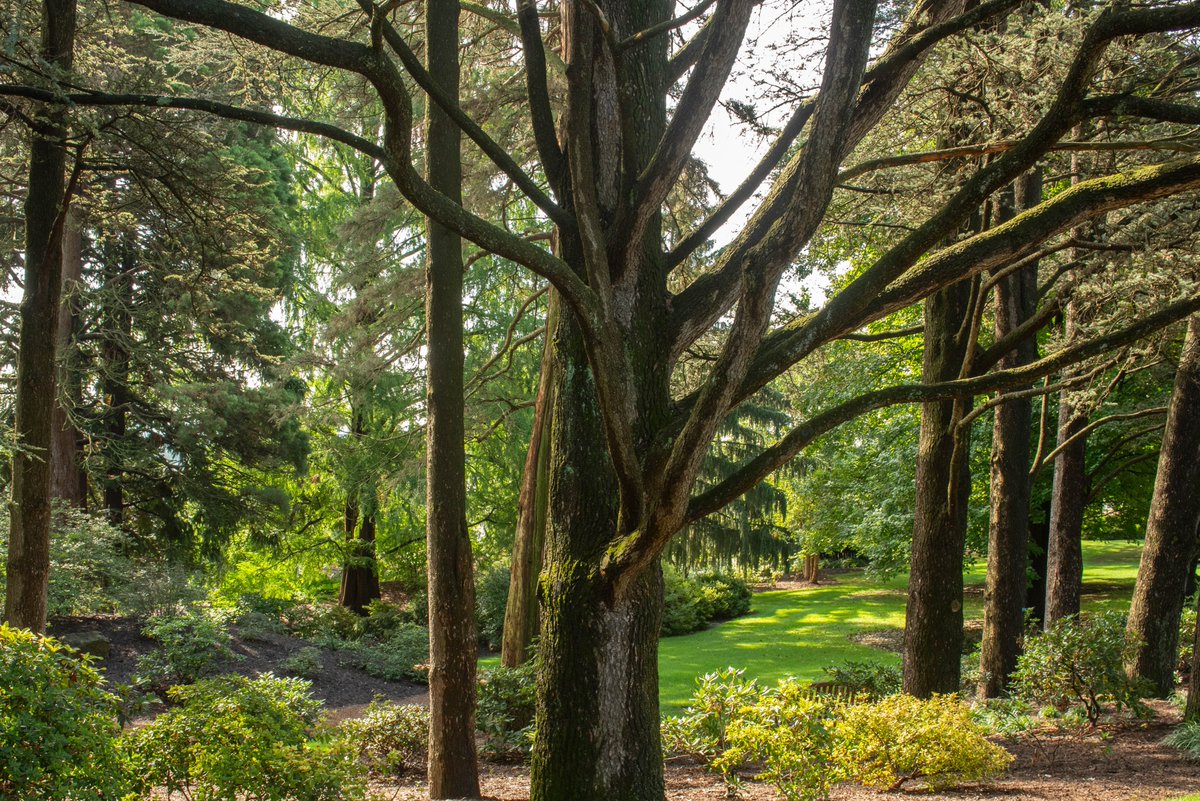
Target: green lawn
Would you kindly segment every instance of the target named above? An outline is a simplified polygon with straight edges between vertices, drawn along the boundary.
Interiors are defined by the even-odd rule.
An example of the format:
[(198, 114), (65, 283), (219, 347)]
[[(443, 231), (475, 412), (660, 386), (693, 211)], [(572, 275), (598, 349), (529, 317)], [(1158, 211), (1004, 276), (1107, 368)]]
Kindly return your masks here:
[[(806, 589), (763, 592), (755, 596), (751, 614), (692, 635), (667, 638), (660, 643), (660, 695), (664, 712), (678, 712), (691, 694), (696, 676), (729, 666), (743, 667), (748, 675), (769, 683), (788, 675), (814, 680), (823, 679), (822, 667), (847, 659), (877, 659), (898, 662), (898, 656), (849, 641), (851, 635), (903, 627), (906, 579), (905, 575), (886, 582), (872, 581), (856, 573), (839, 575), (835, 584)], [(1116, 608), (1128, 604), (1137, 571), (1141, 543), (1119, 542), (1085, 542), (1085, 607)], [(966, 618), (981, 618), (984, 563), (975, 562), (967, 571)]]

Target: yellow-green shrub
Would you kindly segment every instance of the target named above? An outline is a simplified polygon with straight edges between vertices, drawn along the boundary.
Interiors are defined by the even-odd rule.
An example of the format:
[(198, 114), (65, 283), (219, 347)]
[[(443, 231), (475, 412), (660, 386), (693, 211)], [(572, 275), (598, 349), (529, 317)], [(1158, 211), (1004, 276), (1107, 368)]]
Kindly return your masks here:
[(838, 779), (838, 772), (830, 769), (835, 748), (834, 716), (838, 706), (813, 697), (806, 684), (793, 679), (783, 679), (777, 687), (767, 690), (757, 702), (745, 708), (726, 728), (727, 749), (713, 761), (712, 767), (722, 773), (728, 786), (736, 786), (736, 771), (750, 764), (761, 767), (755, 779), (773, 784), (788, 801), (818, 801), (827, 797), (831, 787)]
[(1007, 751), (987, 740), (982, 729), (972, 720), (969, 707), (953, 695), (937, 696), (924, 700), (897, 694), (874, 703), (850, 705), (841, 711), (834, 730), (838, 744), (837, 761), (846, 777), (867, 786), (885, 789), (897, 789), (908, 781), (920, 778), (930, 789), (940, 789), (991, 777), (1004, 771), (1013, 759)]

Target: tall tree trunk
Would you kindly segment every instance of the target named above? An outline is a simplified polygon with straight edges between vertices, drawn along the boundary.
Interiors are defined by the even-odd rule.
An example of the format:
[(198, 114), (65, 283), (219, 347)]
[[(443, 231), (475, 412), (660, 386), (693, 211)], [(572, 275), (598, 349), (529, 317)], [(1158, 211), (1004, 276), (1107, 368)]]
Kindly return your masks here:
[[(1047, 553), (1045, 623), (1047, 628), (1059, 620), (1079, 613), (1082, 588), (1082, 526), (1086, 495), (1086, 437), (1079, 437), (1059, 452), (1055, 459), (1052, 489)], [(1060, 397), (1057, 442), (1059, 446), (1078, 434), (1087, 424), (1087, 415), (1077, 414), (1065, 391)]]
[(659, 727), (657, 657), (662, 595), (661, 571), (655, 566), (619, 594), (600, 573), (596, 556), (610, 542), (617, 525), (616, 481), (601, 429), (593, 380), (573, 317), (564, 313), (558, 322), (554, 343), (555, 379), (551, 456), (550, 521), (547, 540), (537, 696), (537, 736), (532, 761), (532, 801), (655, 801), (664, 797)]
[[(381, 592), (376, 555), (376, 483), (373, 476), (362, 477), (369, 491), (359, 492), (357, 481), (352, 481), (345, 500), (344, 533), (346, 551), (339, 591), (338, 603), (359, 614), (366, 614), (367, 605), (381, 597)], [(367, 402), (363, 393), (351, 389), (351, 431), (356, 447), (361, 451), (369, 446), (366, 441)]]
[(1148, 521), (1145, 542), (1128, 622), (1128, 633), (1141, 641), (1128, 667), (1131, 676), (1146, 679), (1160, 698), (1173, 692), (1179, 632), (1179, 623), (1185, 598), (1184, 591), (1196, 546), (1197, 521), (1200, 517), (1200, 314), (1190, 318), (1170, 401)]
[[(1030, 442), (1032, 434), (1032, 399), (1020, 398), (1001, 403), (995, 410), (991, 464), (989, 539), (979, 694), (986, 699), (1003, 693), (1019, 653), (1026, 593), (1030, 527)], [(1035, 262), (1001, 279), (995, 289), (995, 334), (998, 339), (1011, 333), (1037, 312), (1038, 268)], [(1041, 194), (1041, 175), (1036, 171), (1018, 181), (1015, 208), (1018, 212), (1038, 204)], [(1037, 339), (1029, 338), (1000, 362), (1001, 369), (1018, 368), (1037, 359)]]
[[(45, 632), (50, 552), (51, 447), (55, 399), (55, 357), (62, 276), (62, 238), (68, 200), (66, 189), (66, 111), (51, 107), (41, 116), (31, 137), (28, 191), (24, 208), (26, 236), (24, 294), (20, 309), (15, 406), (15, 435), (20, 448), (14, 453), (5, 611), (5, 620), (12, 625)], [(76, 0), (43, 0), (42, 57), (52, 66), (65, 70), (71, 68), (76, 17)]]
[[(968, 458), (969, 432), (958, 430), (964, 412), (960, 402), (949, 400), (923, 404), (916, 471), (916, 501), (904, 643), (903, 690), (917, 697), (960, 690), (963, 637), (963, 590), (962, 573), (970, 479)], [(922, 379), (925, 384), (959, 378), (967, 351), (972, 282), (964, 281), (946, 288), (927, 299), (925, 309), (925, 342)]]
[[(57, 328), (58, 390), (53, 422), (53, 442), (51, 450), (52, 496), (79, 510), (86, 507), (86, 474), (81, 465), (82, 436), (71, 421), (69, 406), (76, 406), (80, 403), (82, 387), (79, 376), (63, 359), (73, 346), (80, 317), (70, 305), (61, 302)], [(63, 232), (62, 250), (63, 266), (63, 291), (65, 297), (80, 280), (82, 271), (82, 234), (76, 214), (68, 213)]]
[(137, 256), (135, 234), (126, 231), (118, 239), (116, 244), (105, 250), (103, 269), (104, 283), (103, 302), (107, 304), (101, 348), (103, 367), (102, 387), (107, 405), (104, 418), (104, 469), (103, 498), (108, 522), (115, 527), (124, 526), (125, 506), (123, 485), (123, 466), (128, 414), (132, 398), (130, 387), (130, 371), (132, 328), (133, 282)]
[[(431, 220), (427, 222), (428, 255), (426, 269), (427, 357), (428, 380), (427, 403), (427, 531), (430, 661), (429, 793), (431, 798), (475, 798), (480, 795), (475, 737), (476, 663), (477, 656), (471, 547), (466, 524), (462, 305), (463, 271), (462, 248), (458, 235)], [(426, 50), (429, 73), (444, 92), (457, 99), (459, 91), (458, 0), (428, 0), (426, 7)], [(432, 187), (461, 204), (460, 132), (457, 125), (432, 101), (426, 115), (428, 177)]]
[(537, 585), (541, 569), (547, 524), (549, 493), (549, 467), (553, 371), (549, 333), (553, 328), (553, 310), (547, 318), (546, 344), (542, 360), (530, 443), (524, 467), (518, 505), (518, 516), (514, 544), (501, 650), (501, 664), (511, 668), (516, 667), (528, 660), (530, 646), (538, 628)]
[(1043, 624), (1045, 616), (1047, 557), (1049, 534), (1050, 503), (1048, 499), (1043, 502), (1039, 511), (1040, 517), (1031, 520), (1029, 527), (1029, 570), (1032, 575), (1026, 598), (1026, 608), (1029, 619), (1039, 627)]

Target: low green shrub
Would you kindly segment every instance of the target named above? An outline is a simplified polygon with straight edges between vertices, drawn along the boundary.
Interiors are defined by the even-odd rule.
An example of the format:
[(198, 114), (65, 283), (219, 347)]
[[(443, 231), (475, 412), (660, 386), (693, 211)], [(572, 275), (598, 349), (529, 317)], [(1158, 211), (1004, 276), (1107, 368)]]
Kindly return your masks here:
[(516, 668), (497, 667), (480, 673), (478, 687), (476, 721), (478, 730), (484, 735), (482, 752), (494, 759), (525, 759), (529, 756), (534, 728), (536, 693), (534, 662), (532, 660)]
[(1187, 721), (1178, 726), (1163, 740), (1164, 744), (1183, 751), (1188, 758), (1194, 761), (1200, 761), (1200, 721)]
[(365, 782), (354, 746), (324, 722), (320, 702), (312, 697), (308, 681), (265, 674), (253, 679), (230, 675), (170, 689), (170, 698), (177, 704), (146, 725), (130, 731), (122, 741), (142, 792), (149, 796), (155, 787), (197, 801), (232, 801), (237, 798), (258, 801), (348, 801), (365, 798)]
[(731, 790), (737, 786), (737, 771), (752, 764), (761, 767), (754, 778), (774, 785), (787, 801), (817, 801), (828, 797), (830, 789), (838, 780), (839, 773), (832, 765), (835, 751), (834, 720), (837, 705), (814, 697), (806, 684), (793, 679), (784, 679), (776, 687), (764, 691), (756, 702), (743, 708), (726, 727), (727, 749), (712, 762), (712, 767), (721, 772)]
[(397, 626), (385, 641), (377, 643), (367, 639), (357, 644), (341, 644), (348, 657), (343, 661), (354, 665), (371, 675), (385, 680), (394, 681), (406, 680), (422, 682), (427, 681), (429, 653), (429, 633), (426, 627), (405, 623)]
[(1186, 601), (1181, 616), (1178, 649), (1177, 671), (1187, 674), (1194, 666), (1194, 651), (1197, 626), (1197, 600), (1194, 596)]
[(856, 693), (876, 699), (897, 694), (901, 691), (902, 673), (900, 665), (874, 660), (847, 660), (840, 663), (824, 667), (823, 672), (828, 676), (831, 683), (843, 686)]
[(397, 630), (407, 625), (415, 623), (424, 625), (426, 621), (415, 621), (411, 619), (411, 614), (402, 606), (377, 599), (368, 603), (365, 609), (367, 616), (359, 618), (359, 624), (356, 631), (356, 636), (360, 638), (369, 638), (379, 641), (386, 641)]
[(697, 679), (696, 688), (683, 714), (664, 718), (662, 726), (662, 739), (665, 752), (669, 755), (683, 755), (695, 757), (706, 763), (710, 763), (722, 755), (729, 746), (727, 731), (730, 725), (742, 714), (742, 710), (757, 703), (764, 693), (757, 681), (745, 679), (745, 670), (731, 668), (707, 674)]
[(377, 697), (368, 707), (361, 718), (346, 721), (342, 727), (348, 738), (357, 748), (359, 759), (374, 776), (397, 776), (423, 770), (428, 740), (429, 711), (423, 706), (399, 704)]
[(174, 684), (191, 683), (201, 676), (217, 658), (230, 658), (233, 654), (230, 648), (231, 638), (224, 621), (220, 616), (206, 609), (200, 608), (152, 618), (143, 629), (143, 634), (159, 643), (158, 649), (139, 657), (135, 673), (135, 683), (158, 691)]
[(673, 570), (665, 570), (664, 575), (664, 601), (661, 628), (661, 636), (674, 636), (691, 633), (700, 629), (708, 622), (709, 609), (697, 585)]
[(305, 646), (291, 654), (280, 663), (280, 668), (285, 674), (311, 680), (315, 680), (319, 676), (323, 666), (320, 649), (310, 646)]
[(509, 566), (498, 566), (480, 576), (476, 586), (476, 608), (477, 630), (480, 643), (492, 651), (498, 651), (501, 645), (508, 594), (511, 581), (511, 572)]
[(1124, 616), (1113, 612), (1105, 612), (1095, 615), (1066, 618), (1055, 623), (1046, 632), (1032, 632), (1026, 636), (1024, 652), (1019, 658), (1012, 679), (1012, 691), (1015, 696), (1035, 704), (1049, 704), (1062, 711), (1072, 707), (1080, 708), (1087, 723), (1096, 724), (1106, 704), (1113, 703), (1117, 709), (1130, 708), (1139, 709), (1144, 686), (1127, 676), (1124, 667), (1138, 645), (1126, 633)]
[(289, 628), (295, 636), (309, 640), (324, 647), (339, 648), (360, 638), (363, 631), (363, 619), (348, 608), (337, 604), (298, 606), (289, 612), (287, 622)]
[(1004, 771), (1013, 759), (1009, 753), (986, 739), (982, 730), (972, 719), (969, 707), (953, 695), (937, 696), (924, 700), (905, 695), (894, 695), (873, 703), (849, 705), (841, 711), (834, 728), (838, 743), (836, 761), (846, 778), (870, 787), (895, 790), (911, 780), (920, 779), (930, 789), (937, 790), (988, 778)]
[(710, 619), (720, 621), (732, 619), (747, 614), (751, 609), (752, 593), (747, 583), (740, 578), (732, 575), (712, 572), (698, 576), (695, 581), (706, 604)]
[(34, 801), (54, 801), (121, 797), (128, 789), (128, 772), (115, 743), (119, 731), (117, 698), (102, 689), (102, 678), (87, 660), (53, 639), (0, 624), (0, 798)]

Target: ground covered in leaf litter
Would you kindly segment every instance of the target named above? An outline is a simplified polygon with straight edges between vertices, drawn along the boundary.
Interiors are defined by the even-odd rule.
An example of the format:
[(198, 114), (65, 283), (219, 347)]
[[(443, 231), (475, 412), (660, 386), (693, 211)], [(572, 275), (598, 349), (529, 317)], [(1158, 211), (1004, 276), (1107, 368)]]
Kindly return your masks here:
[[(1096, 730), (1081, 733), (1025, 735), (1018, 739), (997, 739), (1016, 756), (1012, 769), (1004, 776), (987, 783), (934, 793), (926, 792), (917, 784), (897, 792), (882, 792), (851, 785), (838, 786), (831, 795), (832, 801), (982, 801), (996, 799), (1043, 801), (1164, 801), (1200, 791), (1200, 764), (1187, 761), (1179, 752), (1160, 743), (1180, 717), (1177, 709), (1164, 702), (1150, 702), (1156, 716), (1148, 721), (1129, 721), (1104, 725)], [(673, 801), (725, 801), (725, 788), (719, 777), (690, 762), (672, 761), (666, 767), (667, 797)], [(481, 770), (484, 797), (497, 801), (528, 801), (529, 777), (527, 766), (484, 765)], [(398, 801), (423, 801), (428, 797), (423, 783), (378, 783), (373, 786), (381, 797)], [(737, 796), (744, 801), (778, 801), (783, 797), (771, 786), (747, 780)]]

